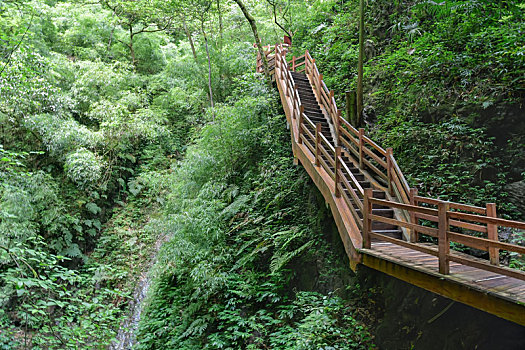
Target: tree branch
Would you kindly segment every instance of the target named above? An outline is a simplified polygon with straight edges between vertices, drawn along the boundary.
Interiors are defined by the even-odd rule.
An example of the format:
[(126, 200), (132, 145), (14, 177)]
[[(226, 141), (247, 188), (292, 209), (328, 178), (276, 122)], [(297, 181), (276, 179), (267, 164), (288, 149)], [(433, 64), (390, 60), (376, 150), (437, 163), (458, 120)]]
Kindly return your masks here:
[(33, 12), (31, 17), (30, 22), (23, 35), (21, 39), (15, 46), (11, 51), (8, 56), (8, 58), (6, 62), (3, 66), (1, 72), (0, 70), (0, 75), (4, 72), (5, 68), (10, 64), (12, 57), (13, 53), (17, 50), (25, 38), (26, 35), (32, 24), (34, 17), (34, 12)]
[(286, 29), (277, 21), (277, 17), (276, 14), (277, 10), (276, 8), (277, 6), (276, 1), (266, 0), (273, 8), (274, 21), (276, 25), (286, 33), (286, 35), (292, 38), (292, 34)]

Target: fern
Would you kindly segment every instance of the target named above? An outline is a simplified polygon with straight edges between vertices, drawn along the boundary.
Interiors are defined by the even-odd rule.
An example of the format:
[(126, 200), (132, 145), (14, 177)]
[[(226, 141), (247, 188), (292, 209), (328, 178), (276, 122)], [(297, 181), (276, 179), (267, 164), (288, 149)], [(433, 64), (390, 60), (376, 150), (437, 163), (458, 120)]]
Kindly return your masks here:
[(270, 265), (270, 269), (271, 273), (275, 273), (281, 269), (285, 266), (294, 258), (313, 245), (314, 241), (309, 241), (297, 249), (292, 251), (279, 254), (275, 254), (272, 258)]

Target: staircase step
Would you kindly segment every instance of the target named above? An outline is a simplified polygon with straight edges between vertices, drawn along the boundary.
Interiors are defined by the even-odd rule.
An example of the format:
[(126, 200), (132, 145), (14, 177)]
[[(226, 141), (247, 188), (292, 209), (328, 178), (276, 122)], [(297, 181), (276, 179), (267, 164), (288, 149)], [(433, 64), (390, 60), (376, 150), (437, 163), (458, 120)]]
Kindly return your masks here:
[[(393, 209), (389, 208), (385, 208), (381, 209), (377, 208), (373, 208), (372, 211), (373, 214), (376, 215), (385, 217), (389, 218), (393, 218), (394, 217), (394, 213)], [(360, 209), (358, 208), (356, 208), (356, 212), (360, 218), (362, 218), (362, 214)]]
[(322, 114), (321, 110), (318, 104), (309, 102), (305, 103), (301, 103), (306, 112), (307, 111), (309, 110), (309, 111)]
[[(352, 163), (348, 160), (343, 159), (343, 160), (352, 174), (356, 175), (357, 174), (361, 174), (361, 171), (357, 168), (356, 168), (351, 165)], [(346, 173), (346, 169), (344, 168), (343, 167), (343, 172)]]
[[(373, 190), (373, 198), (380, 199), (385, 199), (386, 195), (383, 191), (375, 190)], [(381, 207), (389, 210), (393, 210), (391, 208), (385, 207)], [(361, 195), (357, 194), (357, 190), (354, 190), (355, 193), (359, 196)], [(345, 187), (345, 192), (348, 193), (348, 191)], [(374, 208), (376, 208), (375, 206)]]
[(370, 188), (371, 188), (370, 184), (371, 185), (369, 181), (365, 180), (363, 181), (358, 181), (358, 182), (361, 186), (363, 189)]
[(307, 117), (315, 124), (319, 122), (328, 126), (328, 123), (324, 117), (313, 116), (309, 114), (307, 114)]
[(391, 230), (373, 230), (374, 232), (375, 233), (390, 237), (398, 239), (402, 239), (402, 231), (398, 229), (393, 229)]
[(314, 115), (318, 117), (325, 118), (324, 114), (319, 110), (315, 111), (308, 111), (313, 115)]
[[(296, 87), (307, 116), (314, 124), (321, 124), (321, 132), (332, 145), (334, 144), (330, 130), (329, 122), (322, 112), (313, 89), (307, 76), (303, 73), (291, 72)], [(399, 239), (402, 239), (402, 232), (397, 226), (376, 221), (372, 222), (372, 229), (375, 233)], [(343, 160), (348, 166), (348, 171), (351, 172), (362, 188), (371, 188), (371, 183), (365, 177), (359, 168), (355, 167), (348, 156), (344, 156)], [(390, 218), (394, 218), (394, 209), (385, 206), (373, 204), (372, 213), (379, 216)], [(373, 190), (373, 198), (385, 199), (387, 194), (383, 191), (377, 190)], [(332, 171), (334, 168), (323, 153), (321, 157)], [(316, 130), (307, 122), (306, 126), (313, 134)], [(362, 217), (361, 210), (357, 208), (357, 204), (355, 204), (356, 211), (359, 217)], [(342, 173), (348, 178), (350, 176), (345, 168)], [(349, 189), (343, 189), (348, 195)]]
[(298, 77), (293, 79), (295, 84), (297, 85), (300, 84), (310, 84), (309, 80), (305, 77), (304, 78), (300, 77)]
[(398, 229), (398, 227), (394, 225), (389, 224), (377, 221), (373, 221), (372, 224), (372, 230), (389, 231), (397, 231)]

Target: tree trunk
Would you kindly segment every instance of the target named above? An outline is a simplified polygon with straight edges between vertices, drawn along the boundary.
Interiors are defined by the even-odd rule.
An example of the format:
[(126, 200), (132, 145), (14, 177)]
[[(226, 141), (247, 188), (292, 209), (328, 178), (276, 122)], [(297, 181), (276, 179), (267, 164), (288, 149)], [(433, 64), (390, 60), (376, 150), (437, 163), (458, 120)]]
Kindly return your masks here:
[(223, 26), (222, 17), (222, 13), (220, 5), (220, 0), (217, 0), (216, 2), (218, 13), (219, 22), (220, 40), (221, 47), (222, 49), (223, 35)]
[(360, 0), (359, 5), (359, 46), (358, 69), (357, 92), (357, 124), (362, 126), (363, 120), (363, 71), (364, 49), (364, 0)]
[(187, 27), (186, 20), (184, 16), (182, 16), (183, 27), (186, 35), (190, 44), (191, 50), (192, 50), (192, 54), (196, 63), (198, 63), (198, 60), (194, 44), (193, 40), (189, 31)]
[(211, 61), (209, 52), (208, 41), (206, 33), (204, 29), (204, 22), (201, 22), (201, 27), (204, 38), (206, 51), (207, 55), (208, 65), (208, 83), (209, 91), (210, 105), (212, 109), (212, 119), (214, 122), (215, 118), (214, 103), (213, 99), (212, 82), (212, 72)]
[(132, 60), (133, 67), (136, 68), (137, 63), (133, 44), (134, 35), (132, 26), (130, 24), (129, 29), (129, 40), (130, 40), (128, 45), (129, 47)]
[(262, 59), (264, 71), (266, 78), (271, 86), (271, 80), (269, 68), (267, 59), (265, 54), (259, 37), (255, 20), (250, 14), (247, 10), (242, 0), (234, 0), (238, 5), (243, 13), (245, 17), (248, 21), (251, 27), (256, 43), (259, 53)]

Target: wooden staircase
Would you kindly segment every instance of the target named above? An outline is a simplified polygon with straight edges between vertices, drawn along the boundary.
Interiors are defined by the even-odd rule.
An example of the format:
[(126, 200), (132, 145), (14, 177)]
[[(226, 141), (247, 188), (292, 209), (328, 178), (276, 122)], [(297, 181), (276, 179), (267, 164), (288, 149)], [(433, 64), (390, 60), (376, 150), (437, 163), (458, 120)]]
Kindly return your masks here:
[[(498, 228), (525, 231), (525, 223), (497, 218), (495, 203), (488, 203), (485, 208), (420, 196), (415, 188), (410, 188), (390, 148), (384, 149), (367, 136), (364, 129), (356, 129), (343, 118), (336, 105), (333, 91), (329, 91), (313, 59), (307, 50), (303, 56), (288, 58), (288, 46), (281, 44), (267, 47), (265, 54), (269, 60), (272, 77), (277, 86), (290, 129), (292, 149), (296, 160), (302, 164), (330, 207), (341, 238), (353, 269), (362, 264), (417, 286), (525, 326), (525, 272), (500, 265), (500, 250), (516, 254), (525, 254), (525, 247), (498, 240)], [(487, 252), (487, 260), (451, 250), (451, 242)], [(257, 57), (257, 71), (262, 72), (262, 58)]]
[[(304, 109), (304, 114), (316, 125), (321, 124), (321, 133), (328, 142), (335, 148), (333, 128), (328, 119), (322, 111), (317, 100), (308, 77), (304, 73), (290, 72), (297, 90)], [(385, 191), (373, 187), (358, 167), (353, 166), (351, 167), (346, 167), (342, 169), (343, 177), (350, 182), (350, 173), (363, 189), (373, 189), (373, 198), (386, 199), (386, 195)], [(376, 233), (399, 239), (402, 239), (402, 231), (398, 226), (382, 222), (377, 221), (372, 223), (372, 230)], [(373, 205), (372, 213), (376, 215), (388, 218), (394, 218), (394, 209), (376, 204)], [(328, 166), (331, 171), (335, 171), (335, 167), (331, 163), (329, 159), (325, 154), (320, 154), (321, 158)], [(353, 202), (353, 206), (361, 221), (363, 218), (363, 214), (360, 209), (363, 206)], [(348, 155), (344, 155), (342, 158), (347, 165), (351, 163), (350, 159)], [(316, 131), (311, 124), (307, 124), (308, 130), (314, 135)], [(350, 197), (350, 189), (344, 188), (345, 195)], [(360, 198), (360, 202), (363, 203), (364, 198)]]

